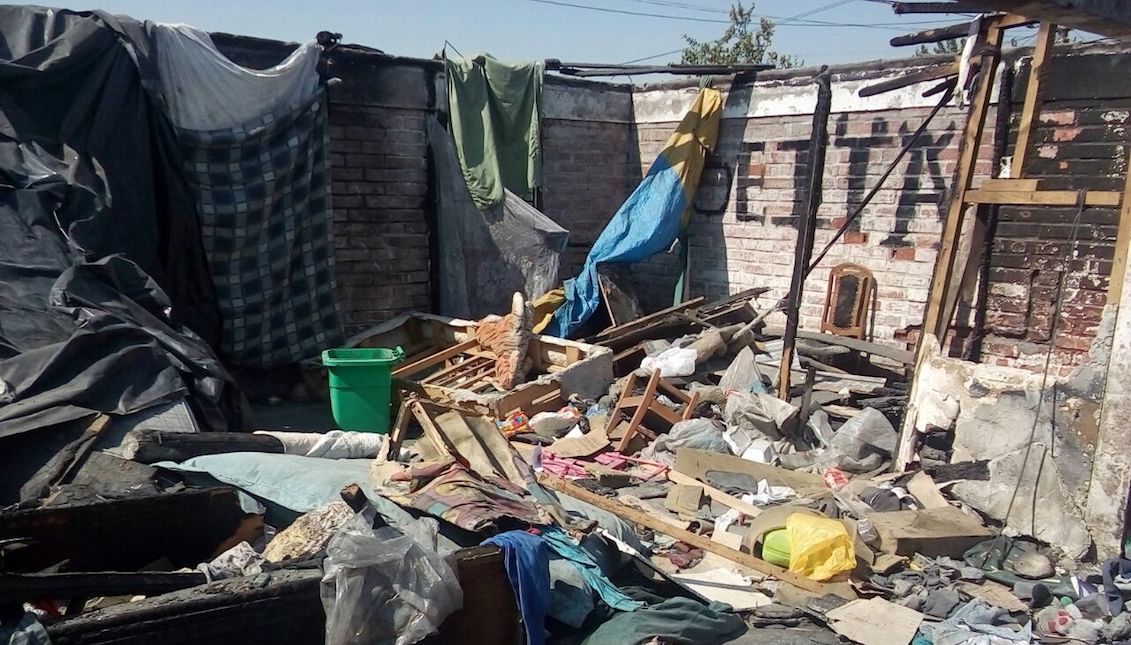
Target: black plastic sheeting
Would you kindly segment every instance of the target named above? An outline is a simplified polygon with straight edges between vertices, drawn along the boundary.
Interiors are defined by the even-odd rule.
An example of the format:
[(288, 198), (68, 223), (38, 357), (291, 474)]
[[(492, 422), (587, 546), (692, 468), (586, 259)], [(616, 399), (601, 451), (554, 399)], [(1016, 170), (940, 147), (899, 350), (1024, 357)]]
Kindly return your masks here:
[(203, 429), (238, 430), (244, 426), (241, 394), (209, 346), (218, 329), (218, 319), (195, 214), (178, 171), (170, 125), (145, 95), (125, 31), (138, 23), (98, 13), (0, 6), (0, 439), (82, 418), (96, 412), (126, 414), (186, 397)]

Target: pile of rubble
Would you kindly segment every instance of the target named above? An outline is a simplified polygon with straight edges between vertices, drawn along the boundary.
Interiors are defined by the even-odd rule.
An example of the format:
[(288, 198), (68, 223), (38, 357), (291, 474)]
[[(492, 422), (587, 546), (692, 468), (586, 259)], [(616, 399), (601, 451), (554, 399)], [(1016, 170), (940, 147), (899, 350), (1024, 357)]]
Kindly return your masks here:
[[(927, 438), (921, 469), (890, 473), (906, 391), (901, 355), (861, 341), (830, 336), (800, 342), (788, 397), (777, 396), (781, 344), (758, 316), (752, 291), (709, 305), (697, 300), (608, 329), (586, 343), (539, 336), (529, 330), (535, 317), (518, 298), (512, 313), (475, 323), (422, 314), (401, 317), (351, 341), (358, 346), (402, 346), (407, 357), (392, 373), (401, 401), (392, 434), (264, 432), (254, 434), (179, 432), (144, 424), (114, 438), (104, 415), (58, 453), (40, 498), (0, 511), (2, 635), (26, 643), (115, 642), (124, 637), (191, 643), (174, 632), (232, 634), (253, 624), (264, 642), (413, 643), (437, 633), (444, 642), (739, 642), (791, 638), (833, 643), (838, 636), (869, 645), (999, 643), (1062, 639), (1116, 643), (1131, 636), (1120, 560), (1097, 567), (1069, 559), (1051, 547), (1008, 534), (947, 495), (950, 486), (987, 480), (985, 463), (951, 463), (943, 431)], [(325, 386), (318, 367), (310, 364), (305, 384), (315, 395)]]

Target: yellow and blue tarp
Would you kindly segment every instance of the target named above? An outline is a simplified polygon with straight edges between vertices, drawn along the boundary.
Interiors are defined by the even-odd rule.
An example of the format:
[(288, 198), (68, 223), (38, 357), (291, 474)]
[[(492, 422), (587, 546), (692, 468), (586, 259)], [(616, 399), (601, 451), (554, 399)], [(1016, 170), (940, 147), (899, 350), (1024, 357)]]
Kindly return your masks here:
[(601, 263), (635, 263), (668, 249), (679, 233), (686, 227), (707, 152), (715, 147), (717, 141), (722, 107), (721, 92), (704, 87), (638, 187), (619, 208), (593, 245), (578, 276), (565, 282), (565, 300), (544, 333), (568, 338), (601, 306), (597, 269)]

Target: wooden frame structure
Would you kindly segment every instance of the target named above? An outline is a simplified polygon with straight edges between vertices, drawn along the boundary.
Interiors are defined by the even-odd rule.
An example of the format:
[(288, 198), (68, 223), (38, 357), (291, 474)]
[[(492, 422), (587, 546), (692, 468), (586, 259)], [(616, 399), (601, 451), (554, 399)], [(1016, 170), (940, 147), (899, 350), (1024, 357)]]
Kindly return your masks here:
[[(622, 413), (633, 410), (628, 426), (617, 447), (618, 452), (624, 453), (632, 440), (638, 434), (642, 434), (654, 441), (658, 433), (643, 424), (650, 412), (670, 426), (690, 418), (698, 402), (698, 392), (694, 393), (689, 396), (663, 379), (659, 370), (654, 370), (647, 382), (642, 395), (635, 395), (635, 389), (638, 378), (635, 372), (630, 376), (615, 407), (608, 416), (608, 431), (611, 432), (620, 422)], [(673, 410), (656, 399), (661, 393), (682, 405), (679, 411)]]
[[(965, 263), (960, 256), (960, 239), (967, 211), (994, 205), (1063, 206), (1074, 205), (1120, 207), (1114, 262), (1109, 285), (1109, 300), (1121, 293), (1129, 239), (1131, 235), (1131, 205), (1125, 196), (1131, 189), (1131, 172), (1126, 178), (1124, 191), (1089, 191), (1043, 190), (1040, 180), (1025, 177), (1030, 143), (1040, 112), (1042, 82), (1052, 50), (1057, 29), (1051, 22), (1041, 22), (1034, 50), (1031, 71), (1025, 94), (1009, 177), (985, 180), (977, 190), (973, 188), (976, 162), (990, 108), (1005, 30), (1034, 22), (1028, 18), (1011, 14), (999, 14), (984, 19), (980, 33), (981, 73), (971, 103), (960, 147), (956, 176), (946, 214), (943, 233), (929, 292), (920, 339), (916, 351), (916, 372), (932, 357), (940, 354), (945, 344), (965, 272), (976, 269), (977, 260), (972, 253)], [(917, 378), (912, 384), (910, 404), (903, 424), (897, 464), (904, 468), (914, 457), (919, 385)], [(979, 217), (967, 248), (977, 248), (979, 240), (985, 239), (984, 218)]]
[[(871, 301), (875, 293), (876, 283), (873, 273), (865, 267), (852, 263), (841, 263), (830, 270), (820, 331), (864, 340), (868, 329), (868, 315)], [(838, 325), (836, 313), (844, 278), (851, 277), (857, 280), (856, 294), (853, 300), (851, 315), (851, 324), (844, 326)]]

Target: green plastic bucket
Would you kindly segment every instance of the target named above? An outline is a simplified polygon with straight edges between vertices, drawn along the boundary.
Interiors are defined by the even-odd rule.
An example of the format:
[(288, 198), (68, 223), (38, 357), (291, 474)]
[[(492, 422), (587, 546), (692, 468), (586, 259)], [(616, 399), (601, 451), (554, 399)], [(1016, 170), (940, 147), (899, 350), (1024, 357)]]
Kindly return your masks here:
[(372, 432), (387, 434), (389, 430), (392, 366), (404, 358), (404, 351), (398, 347), (392, 350), (383, 348), (342, 348), (325, 350), (322, 354), (322, 362), (328, 369), (331, 407), (334, 419), (339, 428), (346, 430)]
[(764, 534), (762, 538), (762, 559), (773, 564), (784, 567), (788, 567), (790, 562), (791, 549), (787, 531), (784, 528), (772, 530)]

